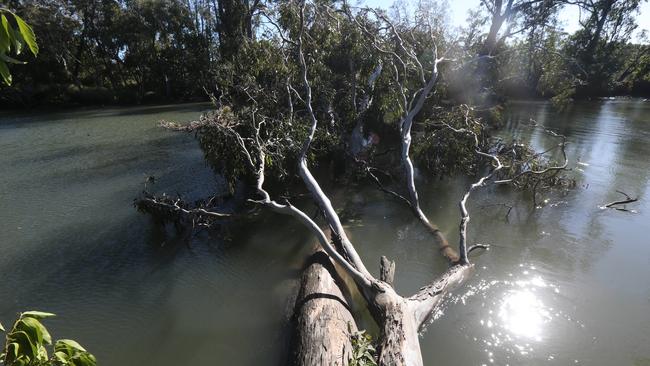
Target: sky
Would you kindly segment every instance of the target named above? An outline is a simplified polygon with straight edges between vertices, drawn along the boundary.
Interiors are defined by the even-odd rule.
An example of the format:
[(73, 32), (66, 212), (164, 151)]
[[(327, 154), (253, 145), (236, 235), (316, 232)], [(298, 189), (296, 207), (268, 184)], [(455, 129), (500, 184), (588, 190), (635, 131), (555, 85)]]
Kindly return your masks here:
[[(453, 25), (456, 26), (464, 25), (467, 17), (467, 11), (470, 9), (476, 9), (480, 7), (480, 0), (448, 0), (450, 7), (450, 18)], [(580, 14), (578, 7), (574, 5), (564, 7), (561, 11), (560, 17), (564, 30), (570, 33), (576, 31), (579, 27), (578, 19)], [(650, 2), (643, 2), (641, 6), (640, 12), (637, 18), (638, 27), (636, 32), (645, 29), (650, 31)], [(362, 0), (367, 5), (373, 7), (378, 7), (387, 8), (395, 1), (391, 0)], [(410, 0), (414, 2), (417, 0)]]

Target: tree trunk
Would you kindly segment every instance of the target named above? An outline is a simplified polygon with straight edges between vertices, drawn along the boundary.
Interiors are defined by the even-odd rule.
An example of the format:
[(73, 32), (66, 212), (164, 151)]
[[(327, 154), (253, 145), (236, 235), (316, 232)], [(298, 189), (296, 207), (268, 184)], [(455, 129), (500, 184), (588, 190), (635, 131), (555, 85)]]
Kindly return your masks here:
[(430, 284), (422, 288), (415, 294), (408, 298), (399, 296), (390, 284), (383, 282), (376, 282), (373, 286), (376, 291), (375, 296), (368, 302), (369, 308), (380, 328), (378, 352), (378, 366), (423, 366), (423, 361), (421, 353), (419, 332), (430, 319), (431, 315), (446, 294), (464, 282), (471, 274), (472, 265), (456, 265), (451, 267), (436, 280)]
[(410, 308), (409, 300), (397, 295), (392, 289), (388, 289), (383, 295), (379, 295), (376, 299), (382, 310), (378, 317), (380, 320), (380, 343), (378, 349), (379, 353), (378, 362), (378, 366), (419, 366), (423, 365), (419, 341), (419, 326), (415, 318), (413, 309)]
[(294, 309), (293, 322), (294, 331), (292, 336), (290, 365), (300, 366), (323, 365), (332, 365), (343, 366), (348, 364), (352, 356), (351, 333), (358, 331), (350, 310), (347, 289), (329, 257), (324, 251), (318, 249), (308, 260), (301, 277), (300, 288)]
[(596, 49), (598, 44), (600, 41), (603, 29), (613, 5), (616, 0), (610, 0), (605, 3), (603, 8), (600, 12), (596, 13), (598, 18), (595, 29), (592, 36), (587, 45), (585, 53), (591, 62), (593, 59), (593, 54)]
[(489, 32), (484, 45), (478, 56), (492, 55), (497, 45), (498, 33), (502, 26), (506, 18), (506, 15), (501, 15), (499, 10), (499, 13), (493, 15), (491, 24)]

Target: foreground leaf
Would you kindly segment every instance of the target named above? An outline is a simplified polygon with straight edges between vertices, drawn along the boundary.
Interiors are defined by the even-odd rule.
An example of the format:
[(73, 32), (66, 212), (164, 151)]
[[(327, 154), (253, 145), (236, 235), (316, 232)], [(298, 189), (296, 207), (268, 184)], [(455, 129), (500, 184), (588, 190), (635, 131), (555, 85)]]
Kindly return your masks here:
[[(8, 40), (15, 43), (17, 41), (16, 36), (14, 30), (9, 23), (9, 22), (7, 18), (4, 14), (0, 16), (0, 24), (2, 29), (0, 29), (0, 34), (4, 29), (4, 33), (8, 36)], [(7, 47), (6, 50), (8, 53), (11, 47)], [(15, 53), (19, 55), (19, 52)], [(17, 52), (17, 48), (15, 46), (16, 50)], [(11, 46), (11, 44), (8, 45)]]
[(29, 317), (25, 317), (19, 321), (17, 328), (24, 330), (30, 334), (36, 336), (39, 344), (45, 343), (46, 344), (51, 344), (51, 337), (44, 325), (34, 318)]
[(23, 317), (27, 317), (37, 319), (42, 319), (56, 316), (55, 314), (46, 312), (36, 311), (29, 311), (21, 313), (22, 318)]
[(9, 32), (10, 27), (6, 18), (4, 14), (0, 14), (0, 54), (10, 51), (10, 48), (13, 37)]
[(54, 348), (55, 352), (54, 355), (57, 360), (64, 365), (83, 366), (96, 366), (96, 360), (94, 356), (86, 351), (79, 343), (73, 340), (65, 339), (57, 341)]
[(55, 350), (58, 351), (64, 351), (67, 353), (72, 353), (75, 351), (81, 351), (86, 352), (86, 350), (77, 342), (73, 340), (67, 339), (60, 339), (62, 340), (57, 340), (57, 341), (55, 345)]
[(25, 64), (28, 62), (21, 61), (13, 58), (3, 53), (0, 53), (0, 59), (8, 63), (17, 64)]
[(0, 75), (6, 85), (11, 85), (12, 81), (12, 77), (6, 64), (4, 61), (0, 60)]
[(18, 16), (14, 14), (14, 17), (16, 21), (21, 35), (23, 39), (34, 56), (38, 56), (39, 48), (36, 42), (36, 38), (34, 33), (32, 29), (23, 19)]

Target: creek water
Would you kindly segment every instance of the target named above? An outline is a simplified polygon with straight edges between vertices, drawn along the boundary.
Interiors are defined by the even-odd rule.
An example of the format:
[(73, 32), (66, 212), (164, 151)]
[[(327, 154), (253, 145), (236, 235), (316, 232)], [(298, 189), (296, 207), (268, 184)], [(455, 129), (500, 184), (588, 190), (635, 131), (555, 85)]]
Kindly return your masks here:
[[(192, 135), (168, 132), (157, 127), (159, 120), (191, 120), (210, 107), (202, 104), (151, 107), (85, 109), (72, 111), (0, 113), (0, 319), (6, 326), (20, 310), (43, 310), (58, 314), (46, 322), (55, 338), (74, 338), (96, 355), (102, 365), (278, 365), (284, 352), (282, 327), (292, 286), (313, 239), (293, 220), (267, 213), (228, 232), (225, 238), (201, 233), (188, 240), (158, 226), (131, 205), (148, 176), (156, 176), (155, 190), (199, 198), (219, 187)], [(469, 241), (492, 244), (491, 250), (473, 255), (475, 274), (446, 300), (420, 341), (426, 365), (650, 365), (650, 240), (646, 231), (650, 222), (650, 103), (634, 99), (578, 103), (559, 113), (546, 103), (514, 103), (506, 110), (506, 126), (497, 133), (527, 141), (540, 150), (552, 148), (558, 141), (528, 123), (529, 118), (568, 137), (567, 151), (577, 187), (566, 194), (544, 193), (537, 196), (541, 207), (533, 208), (529, 196), (505, 187), (477, 190), (470, 202)], [(397, 261), (396, 286), (401, 294), (411, 294), (447, 267), (420, 226), (404, 207), (370, 187), (331, 187), (327, 191), (341, 208), (351, 237), (367, 266), (378, 271), (379, 256), (385, 255)], [(471, 180), (463, 178), (418, 181), (424, 210), (453, 242), (457, 241), (459, 217), (457, 203)], [(621, 198), (616, 189), (641, 199), (627, 206), (633, 213), (600, 208), (604, 203)]]

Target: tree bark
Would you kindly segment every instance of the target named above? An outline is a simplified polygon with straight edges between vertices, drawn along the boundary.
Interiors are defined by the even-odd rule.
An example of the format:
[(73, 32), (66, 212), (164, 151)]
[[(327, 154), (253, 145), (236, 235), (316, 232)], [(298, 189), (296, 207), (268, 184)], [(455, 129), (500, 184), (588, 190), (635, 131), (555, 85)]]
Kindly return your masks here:
[(346, 287), (329, 257), (324, 251), (318, 249), (308, 260), (301, 277), (299, 293), (295, 304), (293, 320), (293, 332), (291, 346), (291, 358), (289, 364), (296, 366), (329, 365), (343, 366), (348, 364), (352, 356), (351, 333), (358, 331), (351, 313)]

